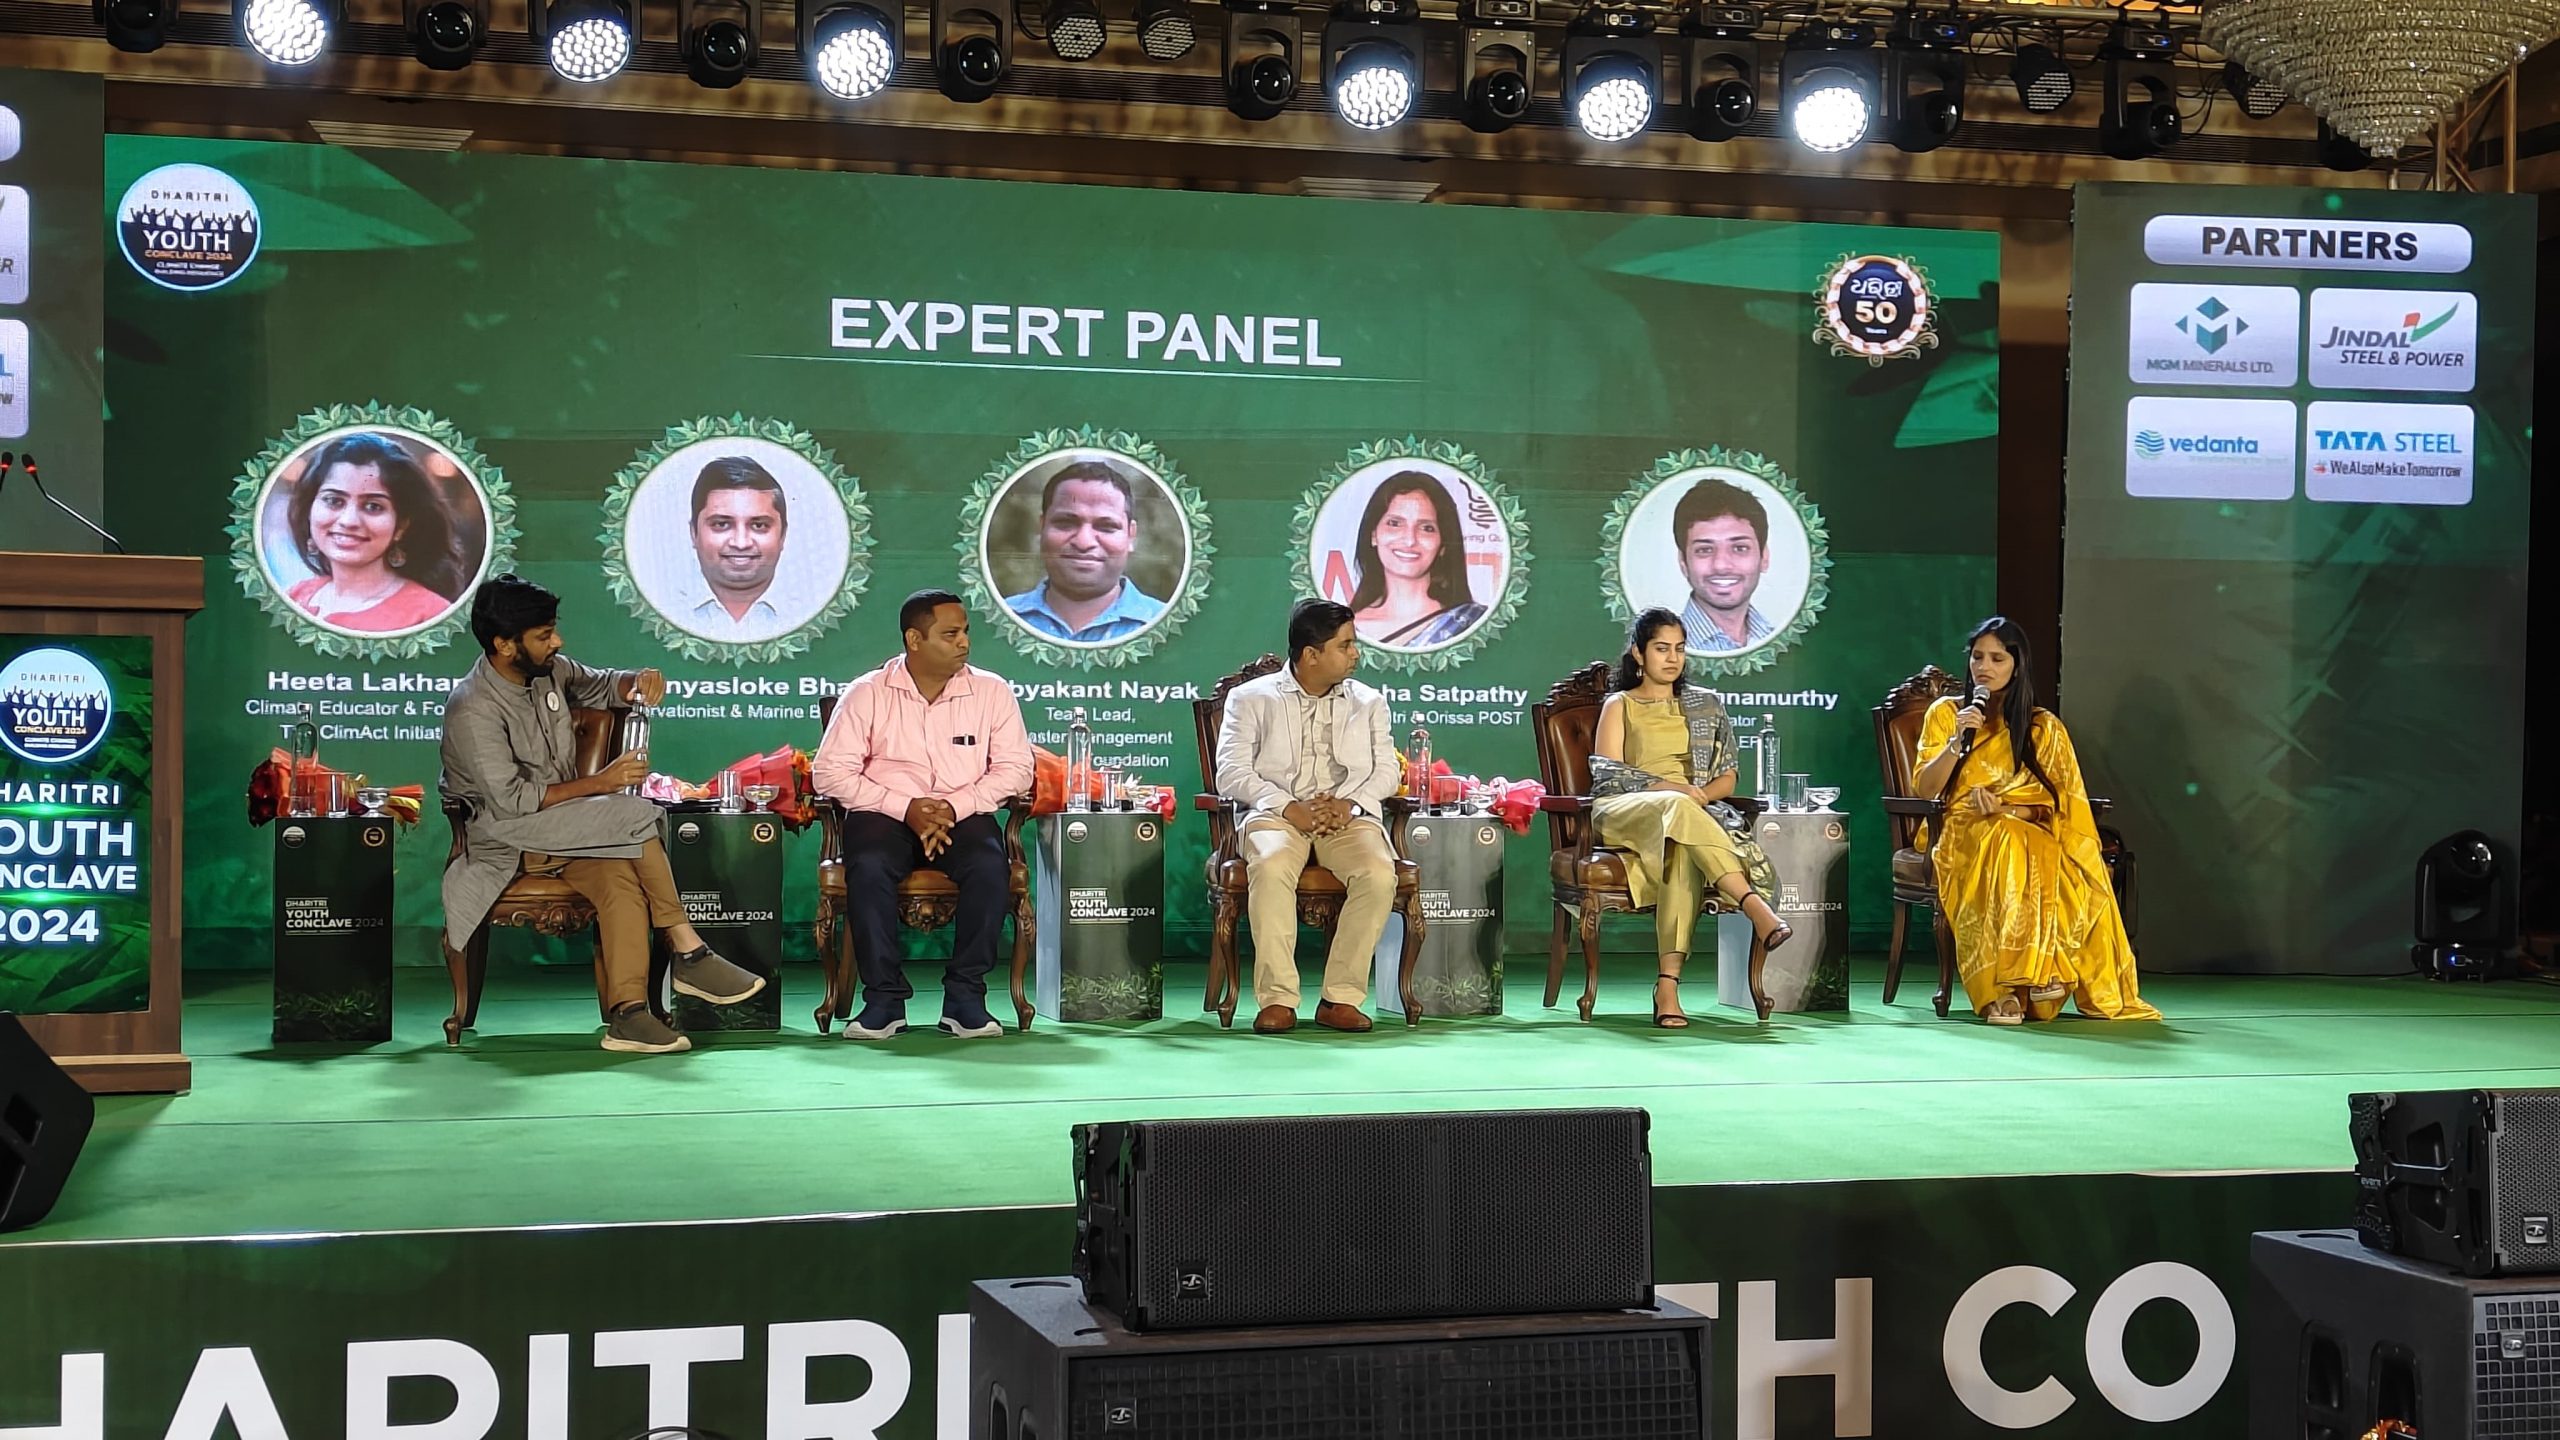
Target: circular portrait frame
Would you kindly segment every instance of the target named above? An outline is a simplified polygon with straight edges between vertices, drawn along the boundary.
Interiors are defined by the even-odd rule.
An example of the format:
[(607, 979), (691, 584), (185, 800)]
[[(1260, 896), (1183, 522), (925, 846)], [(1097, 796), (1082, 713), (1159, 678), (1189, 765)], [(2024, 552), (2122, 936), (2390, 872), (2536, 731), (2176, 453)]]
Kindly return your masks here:
[[(871, 580), (872, 516), (858, 479), (841, 468), (831, 451), (798, 427), (778, 419), (734, 415), (706, 416), (672, 426), (616, 473), (607, 491), (599, 540), (603, 553), (603, 571), (610, 595), (670, 650), (693, 661), (736, 665), (767, 664), (800, 654), (854, 611)], [(757, 640), (722, 640), (694, 633), (666, 617), (632, 571), (629, 535), (632, 509), (644, 486), (672, 459), (688, 449), (727, 441), (760, 442), (786, 451), (810, 467), (819, 482), (840, 505), (847, 531), (843, 578), (808, 617), (783, 633)]]
[(1689, 651), (1688, 673), (1701, 678), (1739, 676), (1768, 668), (1809, 633), (1827, 603), (1830, 562), (1826, 524), (1818, 508), (1779, 466), (1756, 453), (1714, 446), (1704, 450), (1685, 449), (1665, 455), (1632, 481), (1613, 503), (1602, 526), (1598, 558), (1604, 602), (1621, 626), (1631, 624), (1637, 611), (1624, 592), (1624, 550), (1627, 529), (1637, 510), (1658, 490), (1672, 481), (1705, 479), (1716, 471), (1738, 476), (1768, 488), (1785, 502), (1804, 531), (1807, 555), (1804, 593), (1790, 615), (1767, 640), (1746, 650), (1727, 652)]
[[(231, 565), (244, 593), (256, 600), (274, 624), (320, 655), (375, 660), (416, 658), (441, 649), (467, 630), (470, 595), (484, 578), (510, 570), (518, 537), (514, 499), (502, 473), (459, 428), (428, 410), (370, 402), (308, 411), (251, 458), (233, 482), (230, 506)], [(291, 600), (267, 560), (264, 518), (272, 487), (295, 461), (332, 438), (360, 432), (382, 432), (430, 446), (451, 462), (482, 507), (485, 530), (477, 564), (450, 605), (429, 623), (388, 633), (362, 632), (322, 622)]]
[[(961, 590), (973, 613), (1000, 617), (1016, 650), (1034, 663), (1080, 669), (1127, 666), (1144, 658), (1173, 636), (1198, 612), (1209, 584), (1213, 549), (1205, 500), (1163, 452), (1137, 435), (1088, 427), (1045, 431), (1026, 437), (975, 482), (961, 509), (956, 550), (961, 558)], [(1121, 640), (1085, 643), (1062, 641), (1034, 629), (1007, 606), (988, 554), (992, 518), (1012, 487), (1051, 460), (1076, 452), (1089, 452), (1125, 463), (1155, 481), (1184, 527), (1187, 548), (1182, 568), (1158, 618)]]
[[(1326, 509), (1364, 474), (1404, 462), (1448, 470), (1481, 493), (1494, 512), (1494, 527), (1501, 532), (1505, 548), (1503, 574), (1485, 605), (1485, 613), (1458, 636), (1427, 648), (1407, 648), (1364, 639), (1363, 652), (1383, 667), (1401, 671), (1439, 671), (1461, 666), (1502, 633), (1524, 604), (1531, 556), (1525, 512), (1480, 458), (1455, 443), (1407, 438), (1381, 438), (1356, 447), (1304, 493), (1291, 521), (1291, 561), (1294, 573), (1308, 588), (1304, 593), (1324, 595), (1323, 576), (1317, 573), (1316, 540)], [(1374, 493), (1373, 483), (1362, 494)]]

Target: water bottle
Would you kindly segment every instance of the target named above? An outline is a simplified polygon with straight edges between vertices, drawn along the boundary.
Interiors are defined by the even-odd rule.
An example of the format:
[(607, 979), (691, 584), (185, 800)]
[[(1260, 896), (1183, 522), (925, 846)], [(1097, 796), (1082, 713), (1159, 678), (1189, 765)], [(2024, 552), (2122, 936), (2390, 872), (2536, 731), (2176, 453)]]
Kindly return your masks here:
[(1433, 775), (1434, 767), (1429, 733), (1425, 727), (1417, 726), (1412, 729), (1409, 753), (1408, 789), (1411, 797), (1425, 814), (1435, 813)]
[(1085, 707), (1077, 706), (1074, 711), (1067, 739), (1067, 770), (1068, 782), (1067, 811), (1080, 813), (1088, 812), (1093, 808), (1089, 791), (1093, 744)]
[(1756, 742), (1755, 794), (1774, 808), (1778, 802), (1782, 776), (1780, 744), (1774, 712), (1763, 712)]
[[(634, 704), (625, 714), (621, 729), (621, 754), (645, 756), (649, 752), (651, 737), (651, 715), (647, 705)], [(622, 793), (636, 795), (642, 790), (640, 784), (635, 783), (625, 787)]]
[(316, 778), (310, 773), (317, 765), (319, 731), (316, 722), (316, 707), (307, 703), (300, 718), (287, 727), (289, 750), (289, 813), (299, 818), (314, 815)]

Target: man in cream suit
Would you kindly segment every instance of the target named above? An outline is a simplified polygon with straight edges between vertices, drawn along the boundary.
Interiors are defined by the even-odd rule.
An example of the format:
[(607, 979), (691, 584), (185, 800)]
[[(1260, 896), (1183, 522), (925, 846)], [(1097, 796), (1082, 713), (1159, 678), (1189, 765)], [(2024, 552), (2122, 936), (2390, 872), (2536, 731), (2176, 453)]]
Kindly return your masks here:
[(1310, 598), (1293, 607), (1288, 626), (1289, 663), (1282, 671), (1238, 686), (1228, 697), (1216, 753), (1217, 788), (1244, 810), (1240, 839), (1248, 876), (1248, 913), (1255, 951), (1256, 1032), (1276, 1033), (1294, 1029), (1301, 997), (1295, 955), (1298, 927), (1296, 887), (1310, 856), (1341, 879), (1347, 891), (1328, 955), (1316, 1022), (1339, 1031), (1368, 1031), (1372, 1020), (1362, 1011), (1371, 961), (1394, 901), (1395, 870), (1381, 812), (1398, 785), (1388, 706), (1377, 690), (1348, 678), (1360, 659), (1352, 610), (1338, 603)]

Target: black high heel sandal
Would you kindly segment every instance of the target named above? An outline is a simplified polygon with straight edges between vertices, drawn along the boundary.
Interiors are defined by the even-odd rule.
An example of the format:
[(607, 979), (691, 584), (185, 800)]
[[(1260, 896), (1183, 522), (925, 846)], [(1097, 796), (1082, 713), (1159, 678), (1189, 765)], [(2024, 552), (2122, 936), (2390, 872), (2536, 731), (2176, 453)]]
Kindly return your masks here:
[[(1689, 1020), (1678, 1007), (1677, 990), (1681, 977), (1664, 972), (1657, 975), (1656, 997), (1653, 1024), (1658, 1028), (1676, 1029), (1689, 1027)], [(1674, 985), (1673, 1009), (1667, 1011), (1661, 1008), (1659, 993), (1659, 983), (1666, 980)]]

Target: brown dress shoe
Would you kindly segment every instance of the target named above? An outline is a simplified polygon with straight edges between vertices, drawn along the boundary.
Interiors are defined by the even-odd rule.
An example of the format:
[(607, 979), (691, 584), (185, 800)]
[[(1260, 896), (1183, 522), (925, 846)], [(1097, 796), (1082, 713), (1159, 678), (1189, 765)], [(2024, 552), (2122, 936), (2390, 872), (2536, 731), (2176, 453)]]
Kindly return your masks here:
[(1371, 1018), (1355, 1006), (1321, 1000), (1315, 1015), (1317, 1023), (1331, 1029), (1353, 1033), (1368, 1032), (1373, 1028)]
[(1262, 1008), (1253, 1022), (1252, 1028), (1256, 1033), (1269, 1034), (1283, 1033), (1293, 1030), (1297, 1023), (1297, 1014), (1292, 1007), (1274, 1004)]

